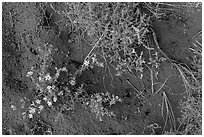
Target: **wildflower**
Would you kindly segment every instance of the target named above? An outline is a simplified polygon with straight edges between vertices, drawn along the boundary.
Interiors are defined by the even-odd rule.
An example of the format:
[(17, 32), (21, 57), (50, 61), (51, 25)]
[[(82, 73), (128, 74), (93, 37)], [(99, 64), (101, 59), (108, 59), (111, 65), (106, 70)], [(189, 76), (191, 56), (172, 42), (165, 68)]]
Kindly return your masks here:
[(23, 119), (27, 118), (26, 117), (26, 112), (23, 112), (22, 115)]
[(89, 66), (90, 62), (86, 60), (84, 62), (84, 66), (87, 67)]
[(50, 108), (52, 105), (52, 103), (48, 97), (47, 96), (42, 99), (47, 103), (47, 104)]
[(52, 102), (49, 100), (47, 100), (47, 103), (50, 108), (52, 106)]
[(21, 103), (21, 108), (24, 108), (25, 106), (25, 101), (22, 97), (22, 99), (20, 99), (20, 101), (22, 104)]
[(50, 81), (52, 79), (49, 73), (47, 75), (46, 73), (45, 79), (46, 81)]
[(75, 77), (72, 77), (70, 81), (69, 82), (73, 87), (76, 83)]
[(31, 107), (29, 107), (29, 113), (31, 113), (31, 114), (35, 113), (35, 108)]
[(113, 95), (112, 94), (112, 98), (110, 100), (109, 106), (111, 106), (117, 102), (117, 101), (122, 102), (122, 99), (117, 96)]
[(57, 71), (54, 77), (54, 81), (55, 79), (56, 81), (59, 76), (61, 71), (65, 71), (66, 73), (67, 69), (68, 68), (64, 67), (59, 69), (56, 67), (55, 68)]
[(38, 99), (34, 101), (37, 103), (38, 104), (42, 103), (41, 102), (41, 100)]
[(26, 76), (29, 77), (33, 75), (33, 71), (29, 71), (29, 73), (28, 71)]
[(29, 118), (33, 118), (33, 115), (36, 111), (37, 110), (33, 107), (29, 107), (29, 111), (27, 112), (29, 112), (28, 116)]
[(38, 78), (39, 82), (44, 82), (44, 80), (40, 75)]
[(39, 113), (43, 110), (44, 106), (41, 105), (37, 108), (39, 108), (39, 112), (37, 113)]
[(12, 105), (11, 104), (11, 108), (14, 112), (16, 110), (16, 106)]
[(53, 101), (56, 102), (57, 100), (57, 98), (54, 94)]
[(60, 96), (63, 95), (63, 91), (61, 91), (56, 95)]
[(102, 63), (97, 62), (96, 65), (100, 67), (104, 67), (104, 64)]
[(122, 102), (122, 98), (121, 100), (118, 96), (112, 95), (111, 97), (110, 93), (106, 92), (108, 93), (98, 93), (91, 95), (90, 99), (84, 103), (84, 104), (90, 108), (92, 113), (94, 113), (99, 120), (102, 121), (102, 116), (106, 115), (107, 116), (112, 117), (110, 116), (114, 116), (116, 115), (112, 112), (108, 111), (108, 109), (103, 106), (103, 103), (105, 103), (109, 102), (109, 106), (111, 106), (117, 102), (118, 101)]
[(33, 118), (33, 114), (28, 114), (29, 118)]

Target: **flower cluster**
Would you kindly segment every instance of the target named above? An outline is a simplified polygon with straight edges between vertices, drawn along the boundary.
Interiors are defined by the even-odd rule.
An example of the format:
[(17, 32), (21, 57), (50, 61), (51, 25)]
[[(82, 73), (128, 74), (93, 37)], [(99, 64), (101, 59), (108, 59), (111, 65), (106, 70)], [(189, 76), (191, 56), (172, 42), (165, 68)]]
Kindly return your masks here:
[(109, 111), (108, 110), (108, 109), (104, 107), (104, 104), (108, 104), (108, 107), (110, 107), (116, 103), (117, 102), (122, 102), (122, 99), (117, 96), (113, 95), (111, 97), (110, 93), (106, 92), (108, 93), (98, 93), (91, 95), (91, 97), (86, 101), (84, 105), (88, 106), (90, 109), (92, 113), (94, 113), (99, 120), (102, 121), (102, 116), (107, 115), (105, 116), (110, 116), (108, 117), (114, 116), (114, 113)]
[(36, 113), (40, 114), (38, 113), (42, 113), (41, 112), (44, 108), (43, 104), (42, 106), (41, 104), (41, 100), (35, 99), (37, 100), (33, 101), (32, 102), (28, 108), (28, 110), (22, 113), (23, 119), (29, 118), (32, 119), (34, 114)]

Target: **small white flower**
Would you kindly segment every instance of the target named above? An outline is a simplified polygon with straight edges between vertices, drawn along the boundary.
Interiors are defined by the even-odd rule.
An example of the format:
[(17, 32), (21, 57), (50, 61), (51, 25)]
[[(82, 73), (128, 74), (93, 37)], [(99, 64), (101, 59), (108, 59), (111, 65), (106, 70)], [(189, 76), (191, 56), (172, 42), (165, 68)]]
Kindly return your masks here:
[(92, 63), (93, 63), (97, 62), (96, 55), (94, 54), (92, 58)]
[(54, 103), (55, 102), (57, 101), (57, 97), (55, 95), (53, 98)]
[(46, 81), (50, 81), (52, 79), (49, 73), (47, 75), (46, 73), (45, 79)]
[(32, 114), (28, 114), (29, 118), (33, 118), (33, 115)]
[(41, 110), (45, 107), (41, 105), (38, 107), (40, 112), (41, 111), (43, 111)]
[(89, 61), (85, 60), (84, 63), (85, 66), (88, 66), (89, 65)]
[(11, 104), (11, 108), (14, 112), (16, 110), (16, 106), (12, 105)]
[(38, 100), (38, 99), (34, 101), (38, 104), (42, 103), (41, 102), (41, 100)]
[(30, 71), (26, 73), (28, 74), (25, 76), (29, 77), (33, 75), (33, 73), (34, 72)]
[(21, 108), (24, 108), (25, 106), (25, 101), (22, 97), (22, 99), (20, 99), (21, 104)]
[(26, 112), (24, 112), (22, 114), (24, 120), (26, 117)]
[(76, 83), (75, 77), (72, 77), (71, 81), (70, 79), (70, 83), (73, 87)]
[(47, 97), (44, 97), (43, 100), (46, 101), (48, 100)]
[(50, 92), (52, 88), (51, 86), (47, 86), (48, 91)]
[(35, 114), (35, 108), (29, 107), (30, 108), (29, 113), (33, 114), (34, 112)]
[(58, 94), (59, 96), (62, 95), (63, 95), (63, 91), (60, 91)]
[(96, 65), (100, 67), (104, 67), (104, 64), (102, 63), (97, 62)]
[(42, 77), (37, 78), (39, 79), (39, 82), (43, 82), (44, 81)]
[(52, 102), (49, 100), (48, 99), (47, 103), (50, 108), (52, 106)]

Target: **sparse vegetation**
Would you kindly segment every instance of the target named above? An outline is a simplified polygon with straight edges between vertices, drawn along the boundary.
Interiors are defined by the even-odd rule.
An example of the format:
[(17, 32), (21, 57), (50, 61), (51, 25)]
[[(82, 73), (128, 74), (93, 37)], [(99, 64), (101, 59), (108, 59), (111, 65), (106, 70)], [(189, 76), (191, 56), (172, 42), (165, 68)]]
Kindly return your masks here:
[[(155, 112), (155, 114), (160, 115), (164, 122), (163, 126), (150, 119), (149, 115), (140, 117), (146, 117), (146, 127), (151, 130), (151, 134), (156, 134), (156, 129), (161, 129), (161, 134), (181, 134), (185, 135), (190, 134), (202, 134), (202, 42), (202, 32), (200, 32), (192, 38), (193, 42), (191, 47), (188, 47), (188, 52), (192, 54), (192, 62), (190, 68), (188, 65), (179, 63), (169, 56), (162, 49), (155, 31), (153, 27), (152, 18), (160, 20), (170, 12), (180, 12), (185, 7), (196, 8), (201, 5), (197, 3), (180, 4), (176, 5), (168, 3), (159, 3), (117, 2), (94, 3), (88, 2), (66, 2), (64, 6), (63, 10), (55, 7), (55, 3), (47, 3), (55, 12), (65, 18), (67, 27), (71, 30), (69, 34), (73, 33), (75, 37), (67, 40), (73, 41), (78, 37), (87, 43), (90, 47), (89, 51), (82, 53), (85, 54), (81, 67), (73, 73), (69, 70), (71, 65), (64, 63), (64, 67), (60, 68), (56, 67), (54, 76), (51, 76), (47, 69), (52, 65), (53, 57), (58, 51), (52, 44), (45, 43), (42, 47), (37, 47), (38, 59), (36, 64), (32, 66), (25, 76), (31, 79), (31, 82), (34, 86), (35, 97), (26, 111), (22, 113), (24, 119), (34, 120), (35, 116), (39, 114), (46, 108), (52, 109), (59, 112), (59, 114), (64, 115), (69, 112), (74, 112), (77, 104), (78, 103), (95, 115), (97, 120), (103, 121), (103, 116), (114, 117), (115, 113), (109, 110), (112, 106), (118, 103), (123, 103), (124, 94), (120, 96), (112, 93), (104, 85), (106, 78), (111, 80), (108, 84), (114, 87), (114, 83), (117, 76), (121, 82), (121, 85), (125, 83), (134, 90), (134, 95), (133, 100), (138, 97), (148, 104), (152, 107), (158, 106), (161, 112)], [(80, 76), (93, 68), (98, 67), (103, 71), (102, 83), (104, 88), (103, 91), (96, 91), (96, 88), (92, 93), (87, 87), (90, 85), (83, 83), (79, 83)], [(175, 76), (173, 71), (179, 75), (175, 78), (179, 78), (182, 82), (181, 86), (185, 91), (179, 105), (181, 113), (180, 117), (176, 117), (173, 106), (168, 94), (174, 94), (175, 91), (168, 85), (168, 81)], [(52, 134), (52, 127), (39, 120), (32, 130), (32, 134)], [(160, 69), (164, 63), (168, 63), (173, 68), (166, 68), (170, 70), (168, 74), (162, 75), (159, 71), (165, 72), (169, 71)], [(159, 95), (155, 102), (159, 101), (155, 106), (148, 100)], [(132, 82), (137, 81), (142, 88), (137, 88)], [(90, 87), (99, 81), (95, 77), (93, 82)], [(71, 47), (68, 52), (67, 56), (71, 56)], [(138, 106), (138, 114), (142, 114)], [(66, 77), (61, 73), (66, 73)], [(59, 82), (60, 77), (63, 82)], [(45, 103), (46, 106), (41, 105)], [(129, 94), (130, 97), (133, 93)], [(129, 108), (130, 103), (127, 105)]]

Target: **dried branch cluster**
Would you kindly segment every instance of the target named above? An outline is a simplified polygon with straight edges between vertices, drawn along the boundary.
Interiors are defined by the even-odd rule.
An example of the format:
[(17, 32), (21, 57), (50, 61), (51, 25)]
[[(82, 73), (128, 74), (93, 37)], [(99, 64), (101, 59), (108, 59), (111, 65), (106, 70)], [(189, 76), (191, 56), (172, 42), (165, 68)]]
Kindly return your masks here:
[(138, 7), (138, 3), (67, 3), (66, 6), (67, 10), (63, 14), (70, 19), (71, 25), (75, 30), (81, 30), (83, 38), (88, 41), (85, 37), (85, 35), (94, 38), (94, 43), (89, 43), (92, 47), (92, 48), (85, 58), (84, 63), (81, 69), (84, 70), (89, 62), (92, 56), (96, 54), (102, 57), (106, 63), (117, 64), (116, 68), (119, 70), (122, 68), (126, 67), (130, 69), (134, 69), (142, 71), (142, 64), (145, 63), (143, 57), (142, 58), (143, 53), (136, 53), (136, 48), (143, 46), (148, 47), (146, 44), (146, 33), (148, 32), (149, 18), (146, 14), (141, 13)]

